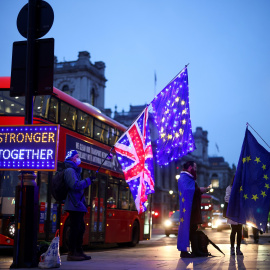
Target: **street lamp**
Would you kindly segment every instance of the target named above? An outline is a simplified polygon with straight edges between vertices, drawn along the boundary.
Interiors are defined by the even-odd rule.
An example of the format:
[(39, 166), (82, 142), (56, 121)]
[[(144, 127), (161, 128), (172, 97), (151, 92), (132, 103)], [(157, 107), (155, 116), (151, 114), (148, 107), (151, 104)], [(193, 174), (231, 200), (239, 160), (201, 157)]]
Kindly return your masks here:
[(170, 210), (173, 210), (172, 207), (173, 209), (172, 204), (173, 204), (172, 201), (173, 190), (169, 190), (170, 198)]

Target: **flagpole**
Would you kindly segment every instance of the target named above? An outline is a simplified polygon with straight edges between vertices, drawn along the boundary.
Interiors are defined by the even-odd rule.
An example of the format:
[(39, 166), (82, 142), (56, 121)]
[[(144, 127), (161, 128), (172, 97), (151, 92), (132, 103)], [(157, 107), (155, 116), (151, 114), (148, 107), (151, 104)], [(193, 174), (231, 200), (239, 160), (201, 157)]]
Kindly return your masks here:
[(168, 86), (171, 82), (175, 80), (175, 77), (176, 79), (179, 74), (180, 74), (188, 67), (189, 63), (186, 65), (185, 66), (179, 73), (178, 71), (177, 75), (164, 87), (163, 88), (160, 92)]
[(266, 145), (270, 148), (270, 147), (265, 141), (258, 133), (247, 121), (246, 125), (251, 127), (255, 132), (263, 141)]
[(108, 155), (109, 157), (111, 153), (114, 148), (114, 145), (110, 150), (106, 157), (105, 157), (103, 161), (99, 167), (96, 171), (97, 174), (99, 171), (99, 170), (105, 161), (108, 157)]

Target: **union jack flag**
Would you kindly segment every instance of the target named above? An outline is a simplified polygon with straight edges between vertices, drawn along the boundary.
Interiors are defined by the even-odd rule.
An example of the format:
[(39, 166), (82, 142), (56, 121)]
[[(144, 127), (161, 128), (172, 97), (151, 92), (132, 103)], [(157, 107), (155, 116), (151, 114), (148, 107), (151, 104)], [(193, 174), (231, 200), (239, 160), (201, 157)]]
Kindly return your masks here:
[(117, 154), (118, 159), (124, 173), (125, 179), (129, 186), (135, 202), (136, 207), (139, 213), (146, 211), (147, 195), (154, 193), (154, 179), (153, 156), (149, 129), (148, 124), (148, 109), (147, 106), (140, 115), (130, 127), (120, 138), (114, 147)]

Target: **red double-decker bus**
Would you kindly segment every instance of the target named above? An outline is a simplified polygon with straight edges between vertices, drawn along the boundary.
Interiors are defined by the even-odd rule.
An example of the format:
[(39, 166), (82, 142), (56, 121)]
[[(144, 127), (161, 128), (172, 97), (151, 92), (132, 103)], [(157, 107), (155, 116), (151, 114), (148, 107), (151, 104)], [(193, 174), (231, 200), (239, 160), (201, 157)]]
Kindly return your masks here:
[[(89, 171), (96, 171), (115, 143), (124, 131), (126, 127), (108, 117), (89, 104), (83, 103), (54, 87), (52, 95), (34, 97), (33, 124), (60, 124), (57, 171), (64, 169), (64, 161), (67, 151), (74, 149), (81, 155), (82, 179), (89, 177)], [(150, 238), (151, 228), (151, 213), (150, 202), (148, 212), (138, 215), (129, 187), (125, 182), (123, 173), (114, 152), (112, 160), (106, 160), (100, 170), (94, 183), (85, 190), (85, 196), (88, 207), (88, 211), (85, 216), (86, 232), (85, 230), (83, 245), (91, 245), (97, 243), (127, 243), (133, 247), (141, 240)], [(60, 246), (66, 249), (70, 225), (68, 214), (62, 211), (63, 204), (55, 201), (51, 194), (49, 186), (54, 173), (50, 171), (37, 171), (37, 184), (39, 188), (39, 228), (38, 239), (48, 241), (54, 237), (56, 230), (60, 228)], [(15, 231), (14, 217), (15, 211), (15, 189), (19, 181), (18, 178), (19, 172), (12, 170), (0, 171), (0, 245), (13, 245), (13, 239)], [(0, 125), (24, 125), (24, 115), (25, 97), (9, 97), (10, 77), (0, 77)]]
[(212, 228), (212, 222), (213, 212), (219, 212), (220, 210), (220, 204), (219, 199), (209, 194), (202, 194), (201, 197), (201, 207), (202, 219), (203, 223), (201, 225), (202, 228)]

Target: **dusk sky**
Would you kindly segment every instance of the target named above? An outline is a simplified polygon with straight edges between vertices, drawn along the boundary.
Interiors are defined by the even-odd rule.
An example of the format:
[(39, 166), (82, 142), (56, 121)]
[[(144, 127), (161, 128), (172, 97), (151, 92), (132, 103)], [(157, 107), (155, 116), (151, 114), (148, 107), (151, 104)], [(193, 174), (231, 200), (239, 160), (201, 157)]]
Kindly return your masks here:
[[(209, 156), (223, 156), (230, 165), (237, 165), (244, 137), (247, 121), (270, 146), (269, 104), (270, 106), (270, 0), (262, 0), (143, 0), (46, 0), (53, 7), (55, 19), (52, 28), (44, 38), (55, 38), (55, 54), (59, 62), (77, 60), (79, 51), (88, 51), (91, 56), (90, 62), (103, 61), (106, 65), (105, 76), (108, 80), (106, 84), (105, 107), (114, 110), (116, 105), (118, 112), (123, 110), (128, 111), (130, 106), (148, 104), (169, 82), (188, 63), (190, 109), (193, 132), (199, 126), (208, 132), (209, 147), (208, 152)], [(0, 0), (0, 49), (0, 76), (11, 76), (12, 42), (25, 40), (18, 32), (16, 22), (19, 11), (29, 1), (23, 0)], [(269, 151), (269, 147), (250, 129), (260, 144)], [(154, 77), (156, 71), (156, 88)]]

